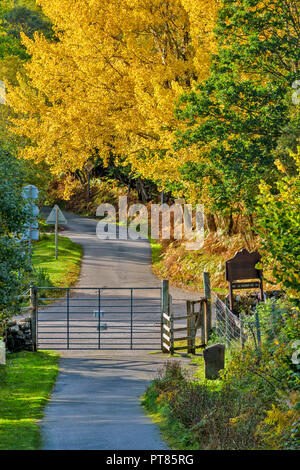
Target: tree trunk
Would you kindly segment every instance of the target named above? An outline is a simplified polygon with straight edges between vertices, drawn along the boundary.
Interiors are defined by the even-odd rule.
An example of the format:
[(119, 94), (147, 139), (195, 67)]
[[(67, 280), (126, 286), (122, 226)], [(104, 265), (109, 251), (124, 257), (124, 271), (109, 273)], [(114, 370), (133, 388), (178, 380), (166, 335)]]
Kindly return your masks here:
[(142, 178), (138, 178), (137, 183), (137, 188), (140, 200), (141, 199), (143, 200), (141, 201), (145, 204), (147, 201), (147, 194), (143, 183), (141, 179)]
[(233, 216), (231, 213), (229, 217), (228, 231), (228, 235), (231, 236), (233, 233), (233, 229), (234, 223)]
[(217, 227), (215, 218), (214, 214), (211, 213), (207, 213), (206, 216), (207, 228), (208, 226), (209, 232), (214, 233), (217, 231)]

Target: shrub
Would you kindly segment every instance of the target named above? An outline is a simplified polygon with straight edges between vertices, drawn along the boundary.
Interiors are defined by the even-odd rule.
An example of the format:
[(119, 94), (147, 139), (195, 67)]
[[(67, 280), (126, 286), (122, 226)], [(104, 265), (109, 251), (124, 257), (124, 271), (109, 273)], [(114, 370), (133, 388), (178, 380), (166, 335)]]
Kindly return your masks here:
[(278, 405), (273, 404), (271, 409), (267, 411), (267, 416), (260, 424), (257, 429), (257, 435), (266, 447), (275, 450), (294, 450), (299, 449), (300, 435), (300, 428), (299, 407), (300, 401), (298, 393), (291, 394), (287, 409), (282, 410), (282, 408)]
[(17, 312), (19, 307), (18, 296), (23, 289), (22, 280), (22, 273), (28, 269), (28, 263), (22, 246), (20, 234), (24, 233), (26, 229), (26, 225), (30, 220), (30, 215), (28, 209), (25, 205), (22, 195), (22, 189), (24, 173), (21, 163), (15, 158), (10, 150), (0, 142), (0, 172), (1, 176), (0, 181), (0, 323), (1, 323)]
[(261, 184), (261, 195), (259, 199), (258, 220), (258, 230), (262, 240), (262, 247), (265, 262), (273, 268), (273, 274), (276, 279), (281, 282), (283, 286), (295, 301), (300, 305), (300, 292), (299, 288), (300, 282), (299, 272), (300, 252), (299, 246), (300, 230), (300, 146), (297, 155), (293, 155), (297, 169), (297, 174), (292, 177), (286, 174), (285, 168), (278, 162), (278, 167), (283, 173), (282, 179), (277, 184), (277, 194), (273, 194), (270, 186), (265, 183)]
[[(243, 350), (231, 349), (225, 370), (220, 373), (221, 378), (217, 382), (204, 380), (198, 381), (188, 378), (186, 372), (182, 371), (179, 362), (169, 363), (160, 372), (159, 376), (148, 390), (147, 394), (151, 395), (151, 402), (167, 421), (170, 427), (183, 436), (185, 445), (191, 445), (195, 448), (220, 450), (273, 449), (295, 449), (299, 447), (299, 435), (300, 383), (298, 359), (293, 361), (295, 339), (299, 338), (299, 321), (297, 308), (283, 299), (275, 301), (269, 300), (264, 304), (259, 305), (258, 310), (260, 318), (262, 337), (261, 349), (249, 342)], [(175, 427), (171, 425), (174, 421), (179, 424)]]

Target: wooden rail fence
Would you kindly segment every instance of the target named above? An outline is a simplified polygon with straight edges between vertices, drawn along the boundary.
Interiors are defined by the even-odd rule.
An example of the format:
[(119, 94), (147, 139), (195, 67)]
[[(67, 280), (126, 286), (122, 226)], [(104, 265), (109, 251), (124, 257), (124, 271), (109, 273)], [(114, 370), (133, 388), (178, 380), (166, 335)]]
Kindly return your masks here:
[[(177, 350), (187, 350), (188, 353), (195, 354), (197, 348), (204, 348), (207, 344), (211, 328), (211, 299), (207, 296), (203, 297), (196, 301), (186, 301), (186, 313), (182, 315), (174, 315), (172, 304), (172, 298), (169, 294), (168, 286), (168, 282), (164, 281), (162, 290), (163, 294), (162, 308), (161, 337), (162, 351), (172, 355)], [(205, 272), (205, 282), (209, 288), (208, 292), (206, 287), (205, 293), (210, 292), (209, 279)], [(196, 339), (199, 339), (200, 344), (196, 345)], [(200, 335), (197, 337), (197, 330), (200, 330)], [(187, 322), (182, 323), (183, 319)]]

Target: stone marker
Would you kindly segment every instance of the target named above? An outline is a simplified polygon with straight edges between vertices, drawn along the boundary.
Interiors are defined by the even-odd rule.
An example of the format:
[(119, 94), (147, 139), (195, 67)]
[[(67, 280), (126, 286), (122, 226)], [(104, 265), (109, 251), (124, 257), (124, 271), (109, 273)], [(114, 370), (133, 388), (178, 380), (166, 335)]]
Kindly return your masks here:
[(224, 369), (225, 361), (225, 345), (221, 344), (217, 344), (208, 347), (204, 349), (203, 353), (205, 364), (205, 379), (218, 379), (219, 370)]

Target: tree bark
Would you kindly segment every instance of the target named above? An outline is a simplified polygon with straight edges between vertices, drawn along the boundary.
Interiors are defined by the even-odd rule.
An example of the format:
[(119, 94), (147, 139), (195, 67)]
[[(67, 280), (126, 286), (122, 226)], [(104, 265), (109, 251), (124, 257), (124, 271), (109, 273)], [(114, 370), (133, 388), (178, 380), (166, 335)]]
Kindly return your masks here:
[(217, 226), (214, 214), (210, 213), (207, 213), (206, 216), (207, 227), (208, 227), (210, 233), (215, 233), (217, 230)]

